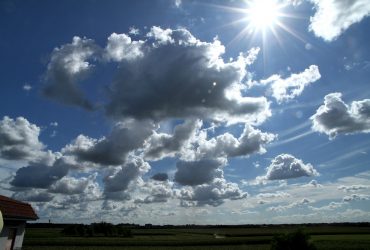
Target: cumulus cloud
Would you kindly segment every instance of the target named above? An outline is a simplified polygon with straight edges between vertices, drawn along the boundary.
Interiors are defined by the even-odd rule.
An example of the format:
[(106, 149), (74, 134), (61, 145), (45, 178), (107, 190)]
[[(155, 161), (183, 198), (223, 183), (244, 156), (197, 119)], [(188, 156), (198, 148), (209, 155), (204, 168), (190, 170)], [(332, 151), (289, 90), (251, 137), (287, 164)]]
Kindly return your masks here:
[(285, 205), (281, 205), (273, 207), (270, 207), (266, 210), (276, 212), (282, 212), (288, 209), (290, 209), (296, 207), (302, 207), (307, 205), (313, 202), (312, 200), (305, 198), (302, 199), (302, 200)]
[(353, 192), (363, 190), (370, 189), (370, 186), (368, 185), (356, 185), (346, 186), (342, 185), (337, 188), (340, 190), (342, 190), (346, 192)]
[(20, 117), (13, 119), (6, 116), (0, 121), (0, 157), (4, 159), (11, 160), (36, 160), (36, 159), (44, 156), (43, 149), (46, 147), (39, 141), (40, 129), (37, 125), (30, 123), (26, 118)]
[(358, 201), (370, 200), (370, 195), (358, 194), (353, 194), (351, 195), (346, 196), (343, 198), (343, 202), (347, 202)]
[(83, 135), (79, 135), (73, 142), (62, 149), (62, 153), (75, 156), (78, 162), (85, 161), (103, 165), (119, 165), (124, 163), (129, 153), (134, 150), (142, 147), (146, 138), (152, 134), (154, 127), (153, 123), (149, 121), (126, 120), (125, 122), (120, 122), (116, 124), (109, 135), (98, 140), (87, 137)]
[(194, 206), (203, 206), (205, 205), (218, 206), (224, 203), (225, 200), (235, 200), (242, 199), (248, 196), (248, 194), (239, 189), (238, 184), (229, 182), (222, 178), (216, 178), (212, 183), (200, 185), (193, 188), (186, 189), (182, 189), (180, 193), (181, 205), (185, 207)]
[(14, 179), (9, 183), (15, 187), (26, 188), (47, 188), (57, 181), (68, 174), (69, 169), (75, 167), (71, 165), (63, 158), (59, 158), (61, 159), (56, 160), (52, 166), (38, 165), (32, 165), (18, 169), (14, 178)]
[[(79, 178), (69, 177), (65, 176), (50, 186), (49, 191), (53, 193), (69, 194), (70, 195), (83, 193), (86, 189), (91, 180), (92, 179), (83, 177)], [(97, 175), (93, 176), (96, 177), (96, 176)]]
[(306, 187), (313, 188), (311, 187), (318, 188), (322, 187), (321, 183), (320, 185), (316, 180), (311, 180), (308, 184), (302, 185), (302, 187)]
[(269, 193), (261, 193), (256, 196), (258, 198), (268, 199), (272, 199), (281, 198), (290, 197), (290, 194), (289, 194), (285, 192), (277, 191), (279, 192)]
[(113, 168), (109, 174), (103, 179), (104, 185), (104, 194), (109, 198), (115, 197), (116, 198), (122, 199), (123, 197), (127, 198), (127, 194), (123, 193), (128, 189), (128, 187), (131, 182), (136, 180), (142, 175), (149, 171), (150, 165), (146, 162), (141, 159), (136, 157), (129, 162), (122, 166), (117, 167)]
[(354, 101), (348, 106), (342, 99), (342, 93), (332, 93), (325, 96), (324, 101), (324, 105), (320, 106), (317, 110), (315, 114), (310, 118), (312, 122), (312, 129), (318, 132), (327, 134), (331, 139), (335, 138), (340, 133), (346, 134), (365, 133), (370, 133), (370, 99), (366, 99), (359, 101)]
[(185, 118), (190, 117), (207, 118), (229, 122), (244, 121), (260, 123), (271, 115), (269, 103), (265, 97), (251, 97), (245, 95), (243, 82), (247, 76), (246, 67), (255, 61), (260, 48), (253, 48), (247, 53), (240, 53), (236, 60), (224, 61), (222, 57), (226, 49), (216, 37), (213, 42), (204, 42), (197, 39), (187, 29), (163, 29), (154, 25), (146, 35), (146, 40), (133, 40), (129, 35), (112, 33), (109, 37), (105, 48), (100, 47), (91, 39), (76, 37), (71, 42), (53, 50), (46, 74), (47, 83), (43, 91), (46, 96), (65, 104), (78, 106), (91, 110), (94, 106), (86, 97), (79, 84), (95, 66), (92, 62), (119, 62), (118, 72), (108, 88), (108, 101), (104, 104), (107, 115), (118, 119), (130, 117), (135, 118), (149, 118), (157, 120), (168, 118)]
[(142, 203), (143, 204), (156, 203), (167, 202), (170, 198), (174, 196), (174, 190), (172, 189), (173, 183), (171, 182), (163, 182), (147, 181), (141, 188), (143, 193), (147, 193), (150, 195), (148, 195), (144, 198), (140, 198), (135, 200), (134, 203), (138, 204)]
[(368, 0), (346, 0), (348, 1), (340, 0), (309, 0), (314, 4), (316, 11), (313, 17), (310, 18), (311, 23), (309, 29), (314, 32), (315, 35), (324, 39), (324, 40), (329, 42), (334, 40), (337, 38), (346, 30), (352, 25), (361, 21), (366, 17), (370, 15), (370, 6)]
[(46, 81), (47, 83), (43, 90), (44, 95), (63, 104), (71, 105), (75, 105), (83, 108), (89, 110), (93, 109), (93, 106), (82, 91), (78, 85), (78, 82), (84, 79), (92, 69), (93, 65), (89, 61), (93, 60), (95, 55), (99, 52), (100, 48), (96, 45), (94, 41), (90, 39), (82, 38), (75, 36), (70, 44), (65, 44), (59, 48), (55, 48), (51, 55), (46, 74)]
[(198, 140), (199, 146), (196, 153), (197, 157), (198, 158), (231, 157), (244, 156), (248, 156), (254, 153), (258, 153), (262, 154), (266, 152), (264, 145), (269, 143), (277, 137), (274, 135), (269, 133), (265, 133), (246, 124), (242, 133), (239, 138), (235, 138), (232, 134), (228, 133), (223, 134), (215, 137), (209, 140), (204, 139), (200, 138)]
[(181, 149), (188, 140), (195, 136), (195, 133), (202, 127), (202, 121), (190, 119), (185, 121), (181, 124), (176, 126), (174, 130), (173, 135), (171, 135), (164, 133), (160, 133), (154, 132), (152, 136), (148, 139), (145, 148), (145, 158), (152, 160), (157, 160), (161, 159), (165, 157), (174, 157)]
[(153, 26), (147, 35), (148, 39), (143, 45), (146, 49), (142, 57), (137, 57), (133, 60), (124, 61), (120, 64), (119, 71), (110, 88), (110, 102), (105, 109), (110, 116), (118, 117), (151, 118), (155, 119), (195, 117), (216, 119), (226, 121), (230, 118), (246, 121), (264, 121), (270, 114), (269, 105), (265, 97), (247, 97), (242, 95), (241, 88), (241, 82), (246, 76), (246, 67), (251, 60), (248, 55), (242, 54), (235, 60), (225, 63), (221, 57), (226, 48), (216, 39), (211, 43), (199, 41), (187, 29), (163, 29)]
[(281, 102), (287, 101), (301, 95), (303, 91), (307, 86), (316, 81), (320, 79), (321, 77), (318, 66), (316, 65), (312, 65), (306, 69), (302, 72), (290, 75), (289, 77), (284, 79), (279, 75), (273, 75), (267, 79), (262, 80), (258, 83), (252, 83), (252, 85), (270, 85), (271, 87), (272, 96), (275, 98), (278, 103), (283, 103)]
[(51, 201), (54, 197), (54, 196), (44, 190), (30, 189), (32, 190), (23, 191), (19, 191), (14, 193), (12, 197), (14, 199), (26, 202), (47, 202)]
[(187, 185), (191, 186), (203, 184), (207, 183), (211, 183), (215, 178), (223, 178), (223, 173), (220, 168), (226, 163), (222, 160), (210, 159), (203, 159), (198, 161), (178, 161), (176, 165), (177, 169), (174, 180), (178, 183), (182, 185)]
[(256, 177), (260, 180), (282, 180), (301, 177), (306, 176), (316, 176), (320, 174), (315, 170), (311, 164), (305, 164), (302, 160), (298, 159), (291, 155), (287, 154), (280, 154), (274, 158), (271, 162), (270, 166), (266, 169), (267, 171), (265, 176)]
[[(142, 46), (145, 41), (133, 41), (128, 35), (124, 34), (120, 34), (112, 33), (108, 38), (107, 47), (106, 45), (105, 52), (106, 52), (105, 56), (107, 60), (111, 60), (119, 62), (126, 60), (130, 61), (143, 56)], [(137, 30), (130, 29), (131, 34), (132, 33)]]

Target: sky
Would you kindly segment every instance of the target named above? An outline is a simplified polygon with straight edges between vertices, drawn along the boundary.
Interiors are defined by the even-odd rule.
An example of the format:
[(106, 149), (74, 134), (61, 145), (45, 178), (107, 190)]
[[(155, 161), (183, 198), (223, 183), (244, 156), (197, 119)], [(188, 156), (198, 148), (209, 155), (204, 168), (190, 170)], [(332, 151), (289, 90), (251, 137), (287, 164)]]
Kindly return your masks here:
[(114, 223), (191, 224), (232, 224), (354, 222), (370, 220), (370, 46), (370, 3), (366, 0), (331, 0), (195, 1), (189, 0), (93, 1), (2, 0), (0, 4), (0, 194), (33, 204), (40, 221), (87, 223), (105, 221)]

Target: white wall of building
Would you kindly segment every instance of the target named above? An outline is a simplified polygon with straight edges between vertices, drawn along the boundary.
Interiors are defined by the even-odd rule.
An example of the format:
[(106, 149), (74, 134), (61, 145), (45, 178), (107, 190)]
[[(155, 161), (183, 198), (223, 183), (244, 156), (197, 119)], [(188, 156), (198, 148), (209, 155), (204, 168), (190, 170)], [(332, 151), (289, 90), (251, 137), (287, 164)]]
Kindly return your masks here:
[(25, 222), (20, 222), (16, 224), (11, 223), (10, 225), (7, 225), (7, 222), (5, 221), (3, 229), (0, 234), (0, 250), (5, 250), (6, 243), (8, 238), (9, 228), (17, 228), (15, 241), (14, 243), (13, 250), (20, 250), (22, 247), (24, 237), (25, 229)]

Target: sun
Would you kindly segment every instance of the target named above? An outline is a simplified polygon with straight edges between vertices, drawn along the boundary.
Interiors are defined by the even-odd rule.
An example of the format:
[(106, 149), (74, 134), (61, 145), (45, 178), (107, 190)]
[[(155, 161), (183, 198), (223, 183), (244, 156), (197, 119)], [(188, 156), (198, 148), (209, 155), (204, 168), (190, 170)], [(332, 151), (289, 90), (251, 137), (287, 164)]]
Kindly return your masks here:
[(281, 7), (277, 4), (276, 0), (253, 0), (248, 2), (248, 6), (246, 10), (245, 9), (246, 14), (246, 18), (248, 22), (248, 28), (255, 30), (264, 30), (267, 28), (272, 28), (277, 22), (281, 14), (280, 11)]

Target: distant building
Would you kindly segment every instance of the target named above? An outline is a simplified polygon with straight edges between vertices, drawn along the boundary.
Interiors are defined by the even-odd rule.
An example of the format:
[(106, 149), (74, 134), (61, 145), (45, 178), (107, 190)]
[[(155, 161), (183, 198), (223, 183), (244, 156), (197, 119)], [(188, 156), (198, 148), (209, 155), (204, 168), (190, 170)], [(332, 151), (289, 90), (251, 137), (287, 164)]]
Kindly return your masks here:
[(4, 196), (0, 195), (0, 209), (3, 219), (4, 224), (2, 229), (0, 233), (0, 250), (18, 250), (22, 248), (23, 238), (24, 238), (26, 221), (29, 220), (37, 220), (38, 216), (33, 209), (30, 204), (24, 203)]

